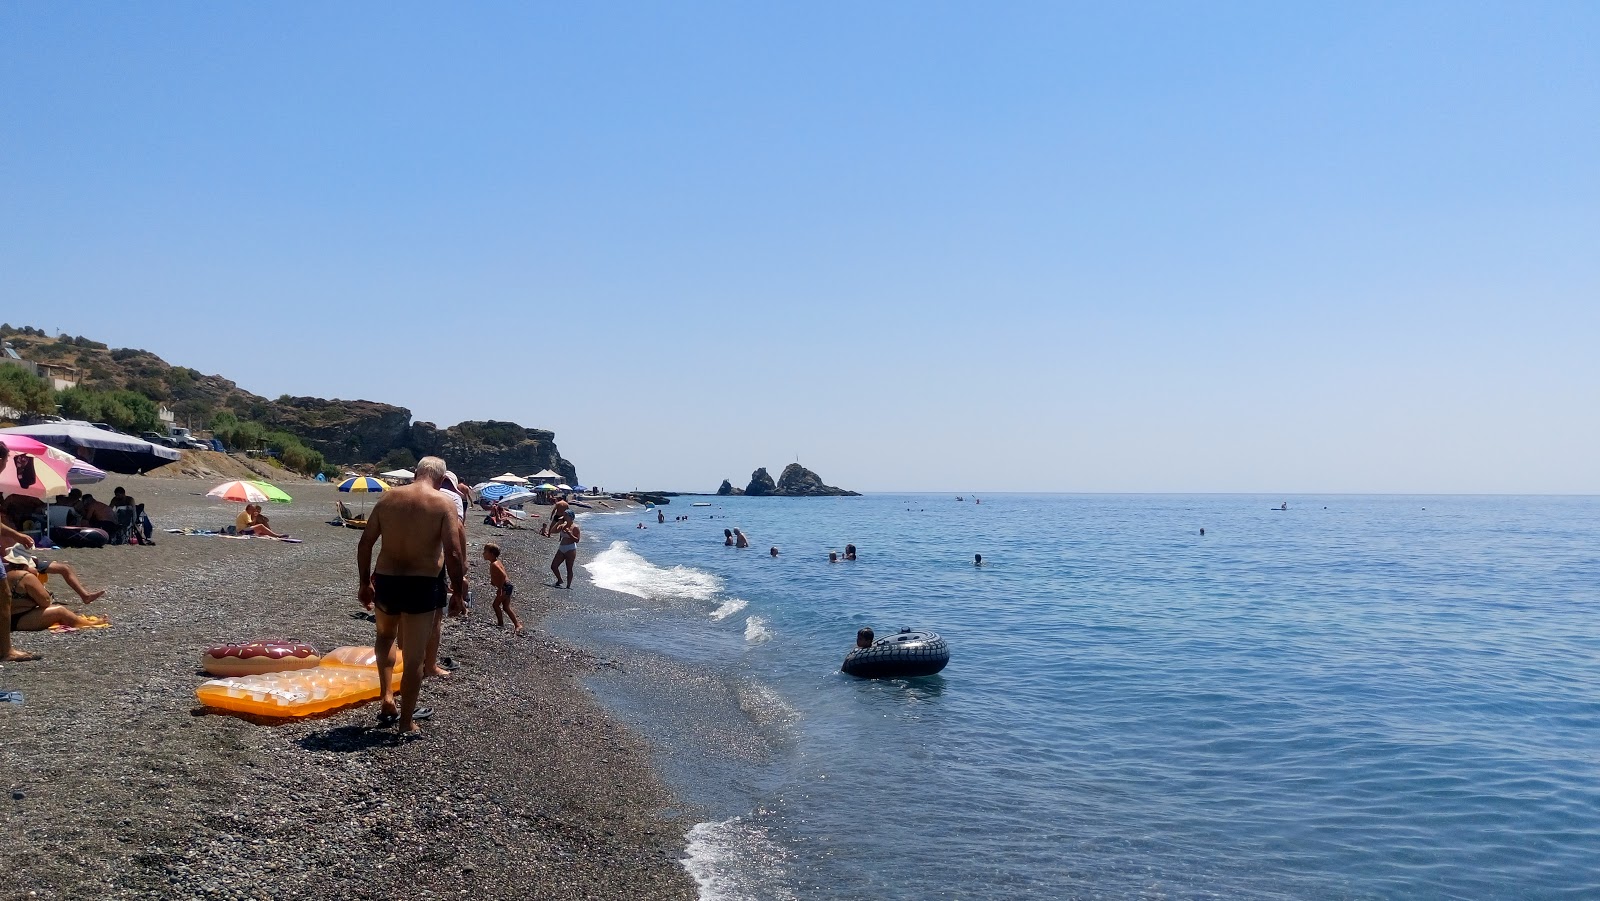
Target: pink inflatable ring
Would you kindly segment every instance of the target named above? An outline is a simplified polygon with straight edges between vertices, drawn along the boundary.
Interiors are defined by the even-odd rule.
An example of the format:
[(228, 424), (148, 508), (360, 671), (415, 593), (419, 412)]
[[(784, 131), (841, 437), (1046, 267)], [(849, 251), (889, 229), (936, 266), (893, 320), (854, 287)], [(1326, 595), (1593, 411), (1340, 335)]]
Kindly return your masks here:
[(212, 675), (225, 677), (307, 669), (318, 666), (321, 658), (315, 648), (307, 644), (281, 641), (257, 641), (246, 644), (227, 644), (210, 647), (202, 656), (202, 668)]

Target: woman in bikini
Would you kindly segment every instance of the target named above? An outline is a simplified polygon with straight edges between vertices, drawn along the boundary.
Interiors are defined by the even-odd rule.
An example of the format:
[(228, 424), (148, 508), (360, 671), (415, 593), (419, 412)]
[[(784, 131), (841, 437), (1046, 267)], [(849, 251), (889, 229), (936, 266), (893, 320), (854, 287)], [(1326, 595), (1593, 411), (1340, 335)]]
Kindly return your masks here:
[(10, 615), (9, 630), (14, 631), (42, 631), (56, 625), (78, 628), (102, 625), (107, 621), (103, 617), (81, 616), (64, 606), (56, 603), (33, 571), (30, 558), (11, 550), (4, 558), (6, 573), (6, 588), (10, 602)]
[(550, 535), (560, 538), (560, 543), (550, 567), (557, 580), (555, 587), (562, 587), (560, 567), (563, 562), (566, 566), (566, 587), (570, 589), (572, 585), (574, 567), (578, 545), (581, 538), (581, 530), (572, 514), (568, 511), (564, 518), (552, 524)]

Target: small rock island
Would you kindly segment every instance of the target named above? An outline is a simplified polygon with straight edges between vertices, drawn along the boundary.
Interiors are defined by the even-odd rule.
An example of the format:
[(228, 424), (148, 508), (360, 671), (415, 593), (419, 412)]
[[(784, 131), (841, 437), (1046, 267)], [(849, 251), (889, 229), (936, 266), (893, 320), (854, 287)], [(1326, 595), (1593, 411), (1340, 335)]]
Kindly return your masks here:
[(724, 479), (716, 493), (719, 496), (772, 496), (795, 497), (846, 496), (861, 496), (857, 492), (826, 485), (817, 474), (796, 463), (787, 465), (775, 483), (765, 467), (754, 470), (748, 485), (742, 490), (734, 487), (729, 480)]

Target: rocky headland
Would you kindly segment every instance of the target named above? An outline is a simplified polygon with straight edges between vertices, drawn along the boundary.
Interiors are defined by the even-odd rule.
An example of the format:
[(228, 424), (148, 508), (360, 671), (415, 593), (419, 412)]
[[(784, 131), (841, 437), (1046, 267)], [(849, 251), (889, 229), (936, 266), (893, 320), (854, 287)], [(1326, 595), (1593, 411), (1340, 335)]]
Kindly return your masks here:
[(292, 433), (332, 464), (347, 466), (369, 464), (382, 468), (409, 468), (418, 458), (432, 454), (442, 456), (461, 477), (474, 483), (508, 471), (524, 475), (546, 469), (561, 473), (567, 484), (578, 484), (576, 467), (558, 453), (553, 432), (501, 421), (465, 421), (443, 429), (431, 422), (415, 421), (409, 408), (381, 402), (283, 395), (274, 400), (247, 391), (229, 379), (170, 364), (155, 354), (142, 349), (116, 348), (82, 337), (50, 336), (38, 329), (19, 329), (0, 325), (0, 333), (25, 359), (44, 366), (69, 367), (84, 388), (93, 391), (131, 391), (174, 411), (180, 424), (204, 430), (218, 413), (227, 412), (270, 429)]
[(726, 478), (716, 492), (717, 496), (777, 496), (788, 497), (859, 496), (859, 492), (826, 485), (817, 474), (796, 463), (785, 467), (775, 482), (765, 467), (755, 469), (747, 486), (742, 490), (734, 487)]

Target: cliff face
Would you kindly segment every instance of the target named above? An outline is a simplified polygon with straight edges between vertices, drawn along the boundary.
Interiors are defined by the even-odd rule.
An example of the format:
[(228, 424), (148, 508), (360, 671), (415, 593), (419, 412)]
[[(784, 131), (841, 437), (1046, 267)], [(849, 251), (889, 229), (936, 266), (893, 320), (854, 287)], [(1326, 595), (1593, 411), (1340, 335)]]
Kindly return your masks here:
[(0, 333), (26, 360), (76, 368), (85, 387), (99, 390), (130, 389), (168, 406), (178, 415), (178, 424), (204, 430), (216, 413), (228, 410), (245, 419), (295, 434), (334, 464), (377, 463), (394, 450), (407, 449), (419, 456), (441, 455), (458, 475), (475, 483), (507, 471), (524, 476), (546, 468), (561, 473), (568, 484), (577, 484), (575, 466), (559, 455), (552, 432), (525, 428), (512, 422), (464, 422), (443, 430), (428, 422), (413, 423), (409, 408), (374, 401), (282, 396), (273, 401), (245, 390), (224, 377), (170, 364), (155, 354), (141, 349), (116, 348), (82, 338), (67, 339), (0, 326)]
[(553, 431), (524, 428), (516, 423), (493, 421), (468, 421), (442, 430), (432, 423), (419, 422), (411, 427), (408, 446), (418, 457), (436, 455), (445, 459), (453, 471), (470, 484), (507, 472), (525, 476), (546, 468), (561, 473), (565, 484), (578, 485), (575, 465), (560, 456), (555, 444)]
[(738, 496), (746, 494), (744, 490), (732, 487), (731, 481), (724, 479), (716, 492), (716, 496)]
[[(818, 475), (796, 463), (787, 465), (776, 483), (765, 468), (756, 469), (743, 494), (750, 496), (779, 496), (794, 497), (817, 496), (859, 496), (859, 493), (824, 484)], [(738, 494), (725, 479), (717, 493), (721, 495)]]
[(411, 433), (411, 414), (408, 409), (388, 404), (362, 400), (348, 401), (306, 397), (286, 397), (265, 406), (261, 422), (296, 434), (334, 463), (371, 462), (380, 459), (391, 450), (407, 446)]

